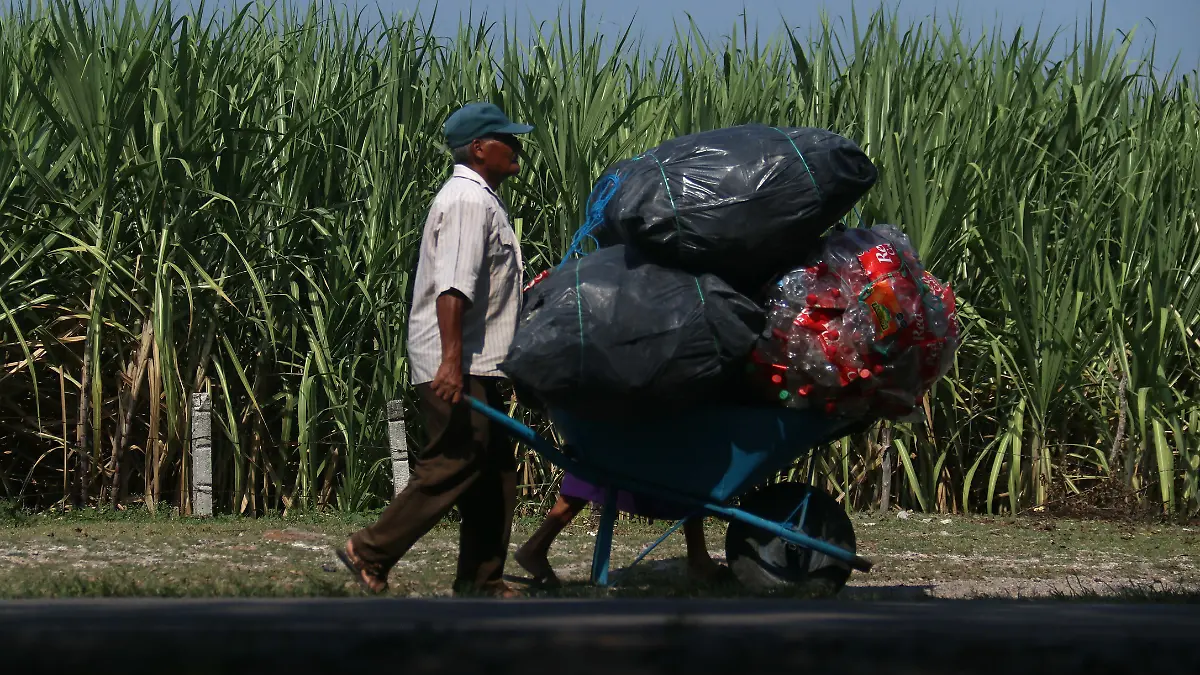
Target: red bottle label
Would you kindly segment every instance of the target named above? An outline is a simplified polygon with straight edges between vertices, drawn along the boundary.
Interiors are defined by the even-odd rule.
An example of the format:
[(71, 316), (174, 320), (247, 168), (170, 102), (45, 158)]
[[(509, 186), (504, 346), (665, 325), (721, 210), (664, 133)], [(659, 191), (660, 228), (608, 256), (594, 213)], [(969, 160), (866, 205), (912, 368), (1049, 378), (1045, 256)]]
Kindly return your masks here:
[(866, 251), (858, 256), (859, 261), (863, 268), (872, 279), (877, 279), (900, 270), (901, 266), (901, 260), (895, 248), (889, 244), (881, 244)]

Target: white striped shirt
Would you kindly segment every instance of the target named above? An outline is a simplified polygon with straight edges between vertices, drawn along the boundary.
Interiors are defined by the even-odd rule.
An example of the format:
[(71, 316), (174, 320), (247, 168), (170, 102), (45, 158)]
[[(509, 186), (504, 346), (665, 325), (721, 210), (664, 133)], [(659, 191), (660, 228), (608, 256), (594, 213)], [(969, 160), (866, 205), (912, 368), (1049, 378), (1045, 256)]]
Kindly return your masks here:
[(443, 186), (431, 204), (422, 237), (409, 324), (408, 346), (411, 383), (420, 384), (432, 381), (442, 360), (441, 340), (436, 309), (437, 296), (451, 289), (461, 292), (469, 303), (462, 318), (464, 373), (480, 376), (503, 376), (496, 366), (506, 357), (515, 334), (520, 309), (523, 263), (517, 237), (508, 220), (507, 211), (500, 199), (479, 174), (462, 165), (456, 165), (452, 176)]

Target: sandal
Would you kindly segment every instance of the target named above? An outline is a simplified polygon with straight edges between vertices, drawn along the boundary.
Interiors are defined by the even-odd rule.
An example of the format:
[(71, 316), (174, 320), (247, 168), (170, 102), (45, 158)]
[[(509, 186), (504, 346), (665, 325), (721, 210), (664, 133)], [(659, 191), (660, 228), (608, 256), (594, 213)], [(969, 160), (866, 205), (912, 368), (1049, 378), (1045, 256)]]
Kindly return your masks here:
[(515, 599), (524, 597), (524, 593), (503, 582), (492, 582), (481, 586), (472, 584), (455, 584), (454, 595), (458, 597), (504, 599)]
[(736, 581), (736, 576), (730, 568), (725, 565), (717, 564), (713, 571), (709, 573), (698, 574), (689, 569), (687, 574), (692, 581), (710, 585), (725, 585)]
[(374, 594), (382, 593), (388, 590), (388, 583), (385, 576), (378, 573), (377, 568), (361, 560), (354, 551), (352, 541), (348, 540), (344, 548), (335, 549), (336, 555), (343, 564), (351, 573), (359, 584), (366, 592)]

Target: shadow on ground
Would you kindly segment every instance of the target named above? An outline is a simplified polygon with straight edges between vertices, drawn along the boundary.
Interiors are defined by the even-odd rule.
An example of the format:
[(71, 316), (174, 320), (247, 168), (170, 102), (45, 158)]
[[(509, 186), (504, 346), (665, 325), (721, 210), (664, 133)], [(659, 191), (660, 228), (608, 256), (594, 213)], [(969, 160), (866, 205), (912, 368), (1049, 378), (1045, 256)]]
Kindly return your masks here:
[[(679, 599), (766, 599), (821, 600), (829, 597), (787, 586), (765, 591), (749, 589), (734, 580), (718, 583), (706, 583), (690, 579), (686, 572), (686, 558), (676, 557), (644, 562), (636, 566), (612, 569), (608, 587), (597, 587), (582, 579), (572, 579), (555, 588), (535, 587), (529, 577), (514, 573), (505, 578), (533, 598), (556, 599), (649, 599), (656, 598)], [(1010, 600), (1027, 603), (1047, 602), (1052, 604), (1063, 602), (1200, 604), (1200, 590), (1194, 587), (1178, 588), (1153, 583), (1143, 584), (1132, 580), (1126, 584), (1106, 586), (1103, 591), (1069, 583), (1024, 597), (1004, 591), (993, 593), (979, 592), (973, 595), (949, 595), (939, 592), (938, 583), (855, 584), (853, 580), (836, 595), (837, 600), (868, 602), (957, 602), (975, 600)]]

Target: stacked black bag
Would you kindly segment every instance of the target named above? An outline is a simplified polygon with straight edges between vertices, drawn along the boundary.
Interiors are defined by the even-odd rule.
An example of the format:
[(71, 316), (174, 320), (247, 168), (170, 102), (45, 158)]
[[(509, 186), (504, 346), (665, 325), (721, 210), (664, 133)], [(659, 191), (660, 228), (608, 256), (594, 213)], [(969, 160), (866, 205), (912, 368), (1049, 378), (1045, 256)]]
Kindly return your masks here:
[(594, 200), (603, 200), (604, 225), (595, 235), (602, 245), (620, 242), (637, 247), (656, 262), (696, 273), (714, 273), (743, 291), (754, 293), (805, 256), (825, 232), (845, 216), (877, 180), (877, 170), (862, 150), (850, 140), (826, 130), (814, 128), (777, 128), (760, 125), (745, 125), (699, 133), (670, 140), (644, 154), (616, 164), (600, 179)]
[(642, 411), (684, 406), (719, 395), (731, 371), (739, 368), (766, 325), (764, 310), (714, 275), (694, 276), (685, 272), (648, 263), (638, 251), (617, 244), (570, 262), (532, 288), (525, 298), (524, 314), (507, 360), (500, 368), (544, 401), (575, 410), (627, 415)]
[(719, 398), (733, 378), (744, 372), (745, 361), (765, 327), (765, 311), (750, 298), (810, 252), (824, 233), (846, 215), (877, 180), (876, 168), (854, 142), (826, 130), (745, 125), (679, 137), (610, 168), (598, 182), (589, 201), (589, 219), (576, 241), (590, 235), (602, 246), (597, 252), (563, 264), (526, 292), (524, 313), (508, 357), (500, 366), (522, 392), (536, 396), (540, 402), (591, 416), (652, 414)]

